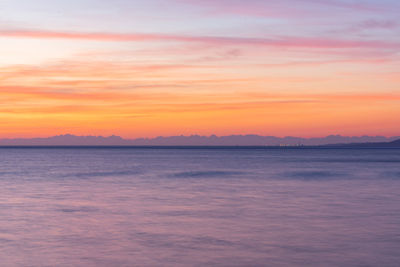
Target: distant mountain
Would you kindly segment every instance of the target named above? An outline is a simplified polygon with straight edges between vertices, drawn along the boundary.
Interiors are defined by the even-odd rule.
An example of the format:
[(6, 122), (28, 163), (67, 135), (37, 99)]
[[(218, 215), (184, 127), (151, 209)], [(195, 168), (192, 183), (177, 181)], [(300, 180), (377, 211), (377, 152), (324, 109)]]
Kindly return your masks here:
[(287, 137), (282, 138), (271, 136), (247, 135), (235, 135), (218, 137), (214, 135), (208, 137), (204, 136), (193, 135), (191, 136), (158, 137), (153, 139), (137, 139), (133, 140), (135, 145), (159, 145), (163, 146), (168, 145), (197, 146), (275, 146), (288, 145), (292, 146), (299, 145), (311, 146), (315, 145), (336, 144), (356, 143), (379, 142), (388, 142), (397, 139), (398, 137), (387, 138), (382, 136), (373, 136), (349, 137), (337, 135), (332, 135), (321, 138), (313, 138)]
[(390, 142), (390, 144), (395, 145), (400, 145), (400, 139), (397, 139), (397, 140)]
[(395, 140), (390, 142), (376, 142), (360, 143), (340, 144), (335, 144), (325, 145), (325, 147), (345, 148), (400, 148), (400, 139)]
[(67, 134), (44, 138), (18, 139), (0, 139), (0, 146), (279, 146), (283, 145), (288, 146), (298, 146), (296, 145), (312, 146), (334, 144), (375, 143), (383, 143), (392, 142), (397, 145), (399, 137), (368, 136), (352, 137), (337, 135), (332, 135), (320, 138), (281, 137), (252, 135), (237, 135), (223, 136), (219, 137), (214, 135), (208, 136), (200, 136), (198, 135), (184, 136), (158, 137), (154, 138), (124, 139), (118, 136), (111, 136), (107, 137), (97, 136), (78, 136)]
[(45, 138), (18, 139), (0, 139), (0, 146), (118, 146), (131, 145), (129, 141), (117, 136), (104, 137), (100, 136), (77, 136), (69, 134), (61, 135)]

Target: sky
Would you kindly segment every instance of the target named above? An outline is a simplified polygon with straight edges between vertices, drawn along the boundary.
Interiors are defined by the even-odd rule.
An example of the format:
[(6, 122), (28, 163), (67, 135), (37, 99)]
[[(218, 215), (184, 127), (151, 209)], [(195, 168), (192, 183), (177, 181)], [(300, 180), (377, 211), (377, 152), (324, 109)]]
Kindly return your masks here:
[(259, 134), (264, 135), (313, 137), (337, 134), (353, 136), (366, 135), (400, 136), (400, 15), (400, 1), (396, 0), (187, 0), (0, 0), (0, 138), (29, 137), (43, 137), (68, 133), (79, 135), (117, 135), (127, 138), (198, 134), (203, 135)]

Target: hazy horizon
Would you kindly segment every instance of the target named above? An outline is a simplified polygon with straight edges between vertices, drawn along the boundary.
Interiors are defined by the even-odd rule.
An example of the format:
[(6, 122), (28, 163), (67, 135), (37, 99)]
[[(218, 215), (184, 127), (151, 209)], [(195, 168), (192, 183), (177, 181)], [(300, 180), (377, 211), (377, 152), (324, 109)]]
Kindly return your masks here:
[(144, 136), (132, 137), (123, 136), (115, 134), (105, 135), (94, 135), (96, 134), (81, 135), (68, 132), (64, 133), (61, 133), (53, 135), (37, 136), (21, 136), (13, 137), (13, 136), (1, 138), (0, 139), (28, 139), (43, 138), (47, 138), (63, 136), (88, 137), (105, 137), (103, 138), (112, 137), (120, 137), (127, 140), (142, 139), (152, 139), (160, 137), (166, 138), (171, 137), (188, 137), (192, 136), (211, 137), (215, 136), (215, 137), (238, 136), (251, 136), (274, 137), (279, 138), (292, 137), (306, 139), (324, 138), (330, 136), (353, 137), (377, 137), (392, 138), (400, 136), (400, 134), (391, 136), (383, 135), (370, 135), (366, 134), (356, 135), (332, 134), (325, 135), (319, 136), (305, 136), (283, 135), (279, 136), (273, 135), (265, 135), (253, 133), (236, 133), (224, 135), (220, 135), (214, 134), (203, 135), (195, 133), (189, 134), (165, 135)]
[(295, 137), (291, 136), (281, 137), (253, 135), (239, 135), (219, 136), (213, 135), (209, 136), (191, 135), (186, 136), (182, 135), (178, 136), (160, 136), (152, 138), (141, 138), (129, 139), (114, 135), (110, 136), (79, 136), (68, 134), (41, 138), (22, 138), (0, 139), (0, 146), (92, 146), (277, 146), (288, 145), (293, 146), (304, 145), (308, 146), (338, 144), (363, 143), (386, 143), (400, 139), (400, 137), (368, 136), (350, 136), (332, 135), (324, 137), (310, 138)]

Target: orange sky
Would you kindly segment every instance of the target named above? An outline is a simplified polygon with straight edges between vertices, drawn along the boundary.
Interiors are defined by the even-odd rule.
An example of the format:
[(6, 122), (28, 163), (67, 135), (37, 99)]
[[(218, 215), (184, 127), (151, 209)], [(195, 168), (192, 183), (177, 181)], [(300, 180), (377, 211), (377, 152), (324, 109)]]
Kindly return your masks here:
[[(96, 17), (77, 20), (84, 26), (76, 28), (66, 13), (52, 24), (45, 23), (31, 7), (5, 7), (14, 10), (15, 18), (0, 21), (0, 138), (19, 137), (41, 137), (69, 133), (79, 135), (119, 135), (127, 138), (198, 134), (204, 135), (257, 134), (263, 135), (315, 137), (332, 134), (353, 135), (377, 135), (394, 136), (400, 134), (400, 43), (396, 18), (379, 24), (384, 15), (390, 18), (391, 14), (371, 14), (361, 8), (337, 25), (333, 17), (317, 17), (314, 21), (291, 14), (266, 15), (252, 14), (231, 14), (229, 10), (218, 13), (197, 13), (194, 2), (185, 6), (198, 21), (192, 22), (184, 16), (178, 20), (187, 21), (187, 25), (172, 21), (167, 27), (163, 25), (175, 11), (171, 9), (169, 14), (155, 13), (156, 20), (145, 24), (149, 29), (122, 24), (111, 29)], [(51, 7), (44, 5), (40, 12), (50, 12)], [(326, 7), (316, 5), (323, 14)], [(375, 23), (363, 23), (372, 17)], [(18, 12), (29, 14), (21, 19)], [(90, 22), (100, 21), (94, 28)]]

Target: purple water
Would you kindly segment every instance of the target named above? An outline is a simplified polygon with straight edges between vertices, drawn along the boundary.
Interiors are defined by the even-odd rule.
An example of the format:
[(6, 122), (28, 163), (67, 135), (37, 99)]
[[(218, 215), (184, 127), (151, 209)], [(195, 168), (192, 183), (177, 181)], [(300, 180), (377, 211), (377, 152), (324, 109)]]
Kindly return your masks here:
[(0, 266), (400, 266), (400, 150), (269, 149), (93, 149), (2, 149), (0, 153)]

